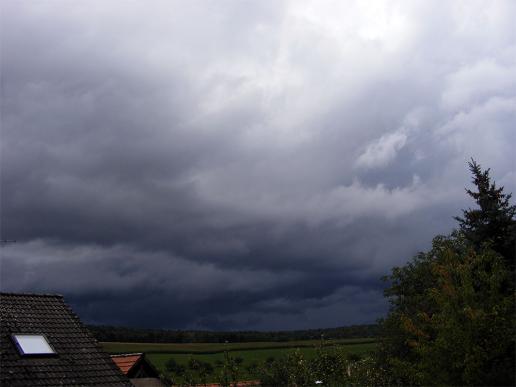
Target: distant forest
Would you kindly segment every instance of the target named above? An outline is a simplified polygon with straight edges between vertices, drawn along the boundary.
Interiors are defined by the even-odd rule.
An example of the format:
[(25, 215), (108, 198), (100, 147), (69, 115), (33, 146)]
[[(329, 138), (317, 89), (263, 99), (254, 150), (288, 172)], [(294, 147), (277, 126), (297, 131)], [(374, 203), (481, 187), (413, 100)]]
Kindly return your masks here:
[(184, 330), (144, 329), (137, 328), (106, 326), (98, 326), (90, 325), (88, 328), (98, 341), (117, 342), (173, 343), (197, 343), (252, 342), (267, 342), (272, 341), (276, 342), (289, 341), (321, 339), (328, 340), (334, 339), (361, 338), (366, 338), (377, 337), (379, 332), (379, 326), (375, 324), (367, 325), (355, 325), (344, 327), (321, 329), (286, 331), (206, 331)]

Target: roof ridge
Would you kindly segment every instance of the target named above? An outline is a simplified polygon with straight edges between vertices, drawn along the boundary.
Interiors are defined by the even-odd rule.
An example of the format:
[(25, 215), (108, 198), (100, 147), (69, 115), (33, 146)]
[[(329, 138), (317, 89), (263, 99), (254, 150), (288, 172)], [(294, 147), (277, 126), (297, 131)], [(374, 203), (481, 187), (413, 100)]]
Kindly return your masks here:
[(55, 293), (54, 294), (48, 293), (25, 293), (5, 292), (0, 292), (0, 296), (6, 296), (27, 297), (43, 297), (64, 298), (63, 295)]

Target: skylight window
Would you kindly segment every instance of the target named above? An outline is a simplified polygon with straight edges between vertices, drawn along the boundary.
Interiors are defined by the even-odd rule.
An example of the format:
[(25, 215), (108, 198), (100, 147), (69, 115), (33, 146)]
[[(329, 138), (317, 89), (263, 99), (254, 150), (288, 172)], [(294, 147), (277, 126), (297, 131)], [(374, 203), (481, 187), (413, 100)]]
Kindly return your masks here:
[(16, 344), (21, 355), (52, 355), (57, 353), (54, 350), (50, 345), (44, 335), (28, 334), (14, 334), (13, 338)]

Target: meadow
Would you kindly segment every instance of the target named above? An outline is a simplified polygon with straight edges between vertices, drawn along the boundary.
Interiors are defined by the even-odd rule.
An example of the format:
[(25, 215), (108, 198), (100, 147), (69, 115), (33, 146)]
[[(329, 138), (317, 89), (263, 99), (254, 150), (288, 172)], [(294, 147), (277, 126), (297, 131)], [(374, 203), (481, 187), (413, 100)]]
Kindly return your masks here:
[(315, 340), (279, 342), (217, 343), (123, 343), (106, 342), (100, 343), (106, 351), (113, 354), (120, 353), (144, 352), (152, 364), (163, 374), (167, 374), (166, 364), (171, 358), (178, 364), (186, 368), (191, 359), (211, 364), (214, 370), (207, 380), (213, 382), (217, 381), (217, 375), (220, 371), (224, 358), (224, 352), (228, 351), (234, 359), (238, 359), (240, 379), (245, 380), (255, 379), (257, 375), (257, 367), (263, 366), (268, 360), (284, 358), (288, 353), (299, 350), (307, 360), (315, 357), (317, 349), (322, 345), (326, 346), (337, 346), (342, 350), (348, 353), (363, 356), (374, 350), (376, 346), (375, 339), (365, 338), (363, 339), (351, 339), (329, 340)]
[[(276, 349), (295, 348), (314, 347), (321, 344), (321, 340), (300, 340), (298, 341), (272, 342), (248, 342), (226, 343), (156, 343), (102, 342), (100, 343), (104, 350), (111, 354), (142, 352), (149, 353), (159, 353), (190, 354), (210, 354), (221, 353), (225, 351), (241, 351), (263, 349)], [(323, 345), (351, 345), (360, 347), (363, 344), (370, 344), (375, 342), (375, 338), (357, 338), (350, 339), (325, 340)]]

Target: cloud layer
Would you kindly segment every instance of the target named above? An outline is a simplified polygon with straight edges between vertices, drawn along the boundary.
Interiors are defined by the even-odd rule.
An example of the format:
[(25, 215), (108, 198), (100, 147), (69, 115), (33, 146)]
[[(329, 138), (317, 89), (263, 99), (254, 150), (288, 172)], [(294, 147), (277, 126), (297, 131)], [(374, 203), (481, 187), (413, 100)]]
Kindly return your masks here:
[(434, 234), (449, 232), (460, 209), (470, 206), (463, 189), (470, 182), (465, 163), (471, 156), (492, 170), (497, 182), (516, 192), (514, 145), (516, 141), (516, 34), (513, 25), (516, 6), (513, 2), (275, 2), (144, 2), (58, 1), (36, 3), (10, 1), (2, 2), (1, 45), (2, 99), (1, 186), (2, 238), (19, 242), (1, 247), (1, 290), (62, 292), (86, 321), (127, 325), (229, 329), (278, 329), (332, 326), (373, 321), (385, 312), (379, 277), (428, 246)]

